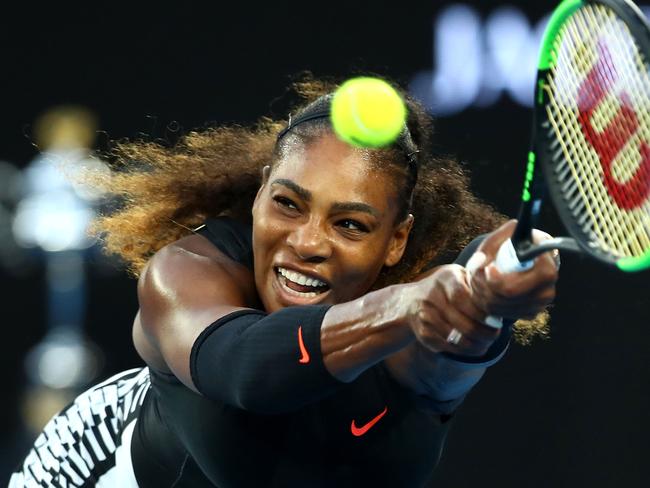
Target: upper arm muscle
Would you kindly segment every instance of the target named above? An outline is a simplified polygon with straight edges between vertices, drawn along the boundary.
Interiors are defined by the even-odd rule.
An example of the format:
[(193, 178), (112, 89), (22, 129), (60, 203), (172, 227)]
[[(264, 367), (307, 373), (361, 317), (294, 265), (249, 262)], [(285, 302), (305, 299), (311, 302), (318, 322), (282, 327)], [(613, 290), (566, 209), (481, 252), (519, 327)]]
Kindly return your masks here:
[(256, 294), (252, 272), (243, 266), (230, 260), (213, 247), (207, 247), (204, 238), (199, 236), (191, 236), (176, 243), (170, 244), (156, 253), (142, 273), (138, 283), (139, 319), (143, 332), (161, 355), (165, 364), (184, 384), (195, 390), (190, 373), (190, 353), (195, 340), (205, 328), (223, 316), (240, 309), (254, 307)]

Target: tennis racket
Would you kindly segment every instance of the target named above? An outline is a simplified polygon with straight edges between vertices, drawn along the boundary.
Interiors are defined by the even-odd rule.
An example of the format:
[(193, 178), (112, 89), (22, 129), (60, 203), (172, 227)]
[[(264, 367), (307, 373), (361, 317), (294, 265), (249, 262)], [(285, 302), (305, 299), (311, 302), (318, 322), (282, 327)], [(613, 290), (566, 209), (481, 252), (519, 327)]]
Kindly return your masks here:
[[(640, 271), (650, 266), (650, 29), (638, 6), (627, 0), (564, 0), (554, 9), (544, 34), (538, 64), (531, 143), (517, 225), (512, 237), (498, 251), (495, 264), (502, 273), (523, 271), (532, 267), (536, 256), (553, 249), (583, 253), (626, 272)], [(533, 244), (532, 234), (543, 200), (548, 194), (570, 236), (551, 239), (537, 245)], [(489, 316), (485, 323), (494, 327), (501, 327), (501, 317)]]

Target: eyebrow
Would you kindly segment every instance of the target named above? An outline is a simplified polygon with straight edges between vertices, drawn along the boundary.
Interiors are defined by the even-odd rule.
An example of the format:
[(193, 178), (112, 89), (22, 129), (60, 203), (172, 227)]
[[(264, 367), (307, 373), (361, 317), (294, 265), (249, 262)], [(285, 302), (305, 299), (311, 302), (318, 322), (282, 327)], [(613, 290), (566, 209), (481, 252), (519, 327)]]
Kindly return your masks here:
[[(331, 207), (336, 211), (358, 211), (370, 214), (376, 218), (380, 218), (380, 212), (370, 205), (360, 202), (335, 202)], [(271, 185), (279, 184), (288, 188), (301, 197), (304, 201), (309, 202), (312, 200), (312, 193), (308, 190), (298, 185), (294, 182), (292, 180), (279, 178), (272, 181)]]

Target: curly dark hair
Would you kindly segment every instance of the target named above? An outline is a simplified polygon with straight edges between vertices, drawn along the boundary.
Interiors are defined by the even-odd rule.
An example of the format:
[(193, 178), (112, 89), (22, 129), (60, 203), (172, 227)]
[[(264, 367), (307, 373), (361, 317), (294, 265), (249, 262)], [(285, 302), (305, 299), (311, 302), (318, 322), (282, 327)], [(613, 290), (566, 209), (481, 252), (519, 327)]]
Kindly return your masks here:
[[(306, 142), (331, 128), (327, 119), (320, 119), (299, 124), (278, 141), (278, 135), (287, 123), (263, 116), (252, 126), (229, 125), (190, 131), (173, 144), (144, 140), (118, 140), (104, 156), (112, 168), (110, 175), (96, 178), (94, 182), (117, 201), (117, 205), (100, 215), (91, 226), (91, 232), (100, 237), (107, 253), (117, 255), (126, 263), (131, 274), (137, 277), (151, 255), (166, 245), (190, 233), (208, 218), (226, 215), (244, 222), (250, 222), (252, 203), (261, 182), (262, 167), (277, 162), (293, 137)], [(383, 149), (368, 149), (374, 168), (391, 172), (400, 196), (400, 219), (410, 212), (415, 218), (403, 258), (396, 266), (383, 269), (373, 288), (410, 281), (432, 266), (449, 262), (475, 236), (492, 230), (507, 219), (470, 192), (468, 176), (459, 162), (453, 158), (436, 156), (433, 150), (433, 120), (423, 107), (396, 83), (390, 81), (406, 101), (408, 112), (406, 142)], [(298, 102), (291, 112), (294, 117), (312, 109), (340, 85), (330, 79), (317, 79), (307, 74), (290, 84), (290, 92), (298, 97)], [(548, 314), (544, 312), (533, 320), (519, 321), (514, 329), (520, 342), (527, 342), (535, 335), (547, 335)], [(409, 170), (407, 151), (417, 147), (417, 181)]]

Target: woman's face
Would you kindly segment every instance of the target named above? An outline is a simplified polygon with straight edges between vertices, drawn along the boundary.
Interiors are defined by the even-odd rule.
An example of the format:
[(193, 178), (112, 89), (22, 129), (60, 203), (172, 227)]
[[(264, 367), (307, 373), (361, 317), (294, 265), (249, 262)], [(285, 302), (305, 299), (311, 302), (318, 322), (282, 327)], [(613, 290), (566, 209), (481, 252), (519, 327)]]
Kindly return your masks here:
[(265, 168), (263, 183), (253, 205), (253, 244), (256, 287), (266, 310), (270, 312), (292, 305), (341, 303), (359, 297), (369, 290), (384, 265), (391, 266), (397, 263), (403, 254), (413, 217), (397, 224), (397, 197), (390, 174), (373, 170), (366, 155), (328, 134), (307, 145), (297, 144), (271, 169)]

